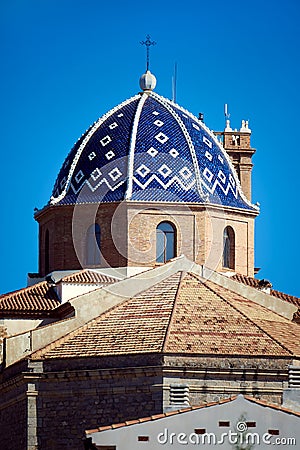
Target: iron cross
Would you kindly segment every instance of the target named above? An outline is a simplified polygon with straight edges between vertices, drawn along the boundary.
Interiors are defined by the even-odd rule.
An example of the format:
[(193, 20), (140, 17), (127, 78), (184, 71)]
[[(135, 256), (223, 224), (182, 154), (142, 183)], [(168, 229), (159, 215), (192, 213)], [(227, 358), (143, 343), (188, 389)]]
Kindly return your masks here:
[(156, 45), (156, 42), (150, 40), (150, 35), (147, 35), (146, 37), (146, 41), (140, 41), (141, 45), (145, 45), (146, 47), (147, 62), (146, 67), (147, 72), (149, 69), (149, 49), (151, 45)]

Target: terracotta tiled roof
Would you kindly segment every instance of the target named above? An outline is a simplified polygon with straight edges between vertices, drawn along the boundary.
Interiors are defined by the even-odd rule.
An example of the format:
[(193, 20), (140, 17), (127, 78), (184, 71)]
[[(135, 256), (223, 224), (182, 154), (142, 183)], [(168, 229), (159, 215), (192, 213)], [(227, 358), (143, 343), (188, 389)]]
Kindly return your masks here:
[[(281, 344), (263, 328), (252, 319), (250, 314), (246, 315), (243, 309), (246, 303), (253, 316), (257, 315), (257, 304), (234, 294), (224, 288), (209, 282), (201, 283), (195, 275), (187, 274), (182, 281), (180, 292), (177, 299), (169, 329), (169, 334), (164, 347), (165, 352), (203, 353), (210, 354), (253, 355), (290, 355), (294, 350)], [(284, 320), (289, 327), (291, 322), (281, 317), (261, 306), (261, 313), (265, 314), (275, 327), (281, 326)], [(300, 345), (296, 348), (300, 352)], [(293, 342), (293, 336), (289, 339)]]
[(291, 353), (300, 356), (300, 329), (299, 325), (262, 306), (251, 301), (227, 289), (223, 289), (219, 286), (208, 281), (207, 284), (211, 289), (231, 304), (235, 308), (241, 312), (248, 320), (249, 325), (251, 322), (264, 331), (264, 333), (270, 337), (274, 343), (276, 342), (284, 349)]
[[(189, 407), (178, 410), (172, 411), (165, 413), (158, 414), (153, 416), (145, 417), (134, 420), (124, 422), (101, 427), (94, 429), (84, 431), (87, 435), (92, 433), (105, 431), (142, 423), (161, 419), (172, 416), (186, 413), (192, 411), (206, 408), (216, 406), (227, 403), (231, 402), (237, 399), (237, 396), (233, 396), (226, 399), (219, 400), (218, 402), (214, 402), (206, 403), (202, 405)], [(249, 401), (253, 403), (279, 411), (283, 412), (300, 417), (300, 413), (286, 408), (281, 406), (265, 402), (249, 396), (245, 395), (244, 398)]]
[(80, 271), (64, 277), (61, 281), (65, 283), (88, 284), (93, 284), (97, 283), (106, 284), (110, 284), (115, 282), (118, 281), (116, 278), (99, 273), (99, 272), (88, 269), (85, 269)]
[(259, 281), (261, 280), (251, 277), (240, 274), (236, 274), (229, 278), (231, 278), (244, 284), (252, 287), (257, 288), (259, 287)]
[[(278, 298), (289, 303), (291, 303), (298, 307), (298, 311), (294, 314), (294, 320), (298, 322), (300, 322), (300, 298), (290, 295), (287, 294), (276, 290), (270, 289), (270, 295), (274, 297)], [(235, 274), (235, 275), (231, 277), (233, 279), (248, 286), (253, 287), (259, 289), (260, 287), (260, 280), (254, 278), (239, 274)]]
[(293, 304), (296, 306), (298, 306), (298, 309), (294, 315), (294, 321), (299, 322), (300, 322), (300, 298), (283, 293), (276, 290), (271, 290), (270, 294), (275, 297)]
[(84, 326), (32, 355), (33, 359), (60, 358), (158, 352), (195, 354), (270, 356), (283, 356), (300, 355), (300, 330), (299, 326), (264, 307), (208, 281), (204, 283), (194, 275), (178, 272), (135, 297), (127, 300), (106, 312)]
[(81, 328), (39, 351), (32, 356), (36, 359), (45, 358), (93, 356), (113, 354), (141, 353), (158, 352), (162, 351), (162, 347), (172, 311), (181, 273), (177, 273), (139, 295), (123, 302), (111, 309)]
[(50, 315), (53, 310), (61, 304), (52, 286), (48, 282), (44, 281), (28, 287), (6, 294), (0, 295), (0, 316), (41, 316)]

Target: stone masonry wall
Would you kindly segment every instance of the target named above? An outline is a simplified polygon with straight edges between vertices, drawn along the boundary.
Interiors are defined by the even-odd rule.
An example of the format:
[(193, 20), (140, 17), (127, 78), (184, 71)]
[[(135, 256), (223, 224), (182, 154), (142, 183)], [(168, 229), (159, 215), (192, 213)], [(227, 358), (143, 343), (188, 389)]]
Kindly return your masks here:
[(85, 429), (92, 429), (101, 426), (133, 419), (144, 416), (149, 416), (162, 411), (162, 395), (161, 386), (158, 390), (155, 385), (161, 385), (161, 377), (156, 369), (109, 370), (91, 370), (71, 372), (64, 372), (49, 374), (43, 377), (40, 384), (37, 406), (38, 436), (39, 449), (56, 450), (61, 447), (67, 450), (82, 450), (83, 446), (82, 440)]
[(190, 405), (198, 405), (207, 402), (213, 402), (236, 395), (241, 394), (248, 395), (271, 403), (282, 404), (283, 390), (288, 387), (288, 365), (292, 362), (289, 360), (281, 360), (274, 358), (270, 359), (256, 358), (251, 359), (241, 358), (194, 358), (174, 357), (169, 357), (165, 359), (164, 372), (164, 408), (170, 407), (170, 386), (180, 384), (189, 386)]
[(4, 338), (8, 336), (7, 329), (7, 327), (3, 325), (0, 325), (0, 363), (2, 363), (3, 359), (3, 342)]
[(2, 376), (0, 418), (1, 450), (56, 450), (60, 448), (67, 450), (82, 450), (83, 446), (82, 440), (85, 430), (153, 415), (162, 412), (170, 407), (169, 394), (171, 384), (183, 384), (189, 386), (190, 404), (195, 405), (218, 400), (241, 393), (281, 405), (282, 393), (288, 384), (288, 366), (293, 362), (288, 358), (258, 358), (197, 356), (165, 355), (150, 355), (122, 356), (98, 358), (86, 358), (39, 361), (24, 361), (5, 370)]
[(27, 409), (26, 386), (26, 382), (19, 385), (16, 383), (8, 385), (4, 390), (1, 391), (0, 414), (0, 446), (1, 450), (27, 450)]

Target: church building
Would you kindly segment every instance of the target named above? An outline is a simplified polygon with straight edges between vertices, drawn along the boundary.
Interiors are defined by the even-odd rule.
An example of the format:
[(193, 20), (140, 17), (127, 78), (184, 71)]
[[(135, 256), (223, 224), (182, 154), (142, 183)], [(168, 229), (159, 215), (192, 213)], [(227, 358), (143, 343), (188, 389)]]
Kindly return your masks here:
[(156, 78), (148, 69), (140, 79), (140, 92), (115, 107), (95, 122), (79, 139), (67, 156), (58, 174), (49, 203), (34, 214), (39, 226), (39, 273), (28, 274), (28, 287), (0, 296), (1, 367), (0, 380), (1, 405), (0, 410), (1, 450), (114, 449), (119, 447), (100, 443), (102, 434), (89, 432), (149, 417), (173, 415), (180, 410), (238, 400), (219, 411), (235, 411), (235, 404), (251, 405), (256, 424), (267, 410), (256, 405), (267, 404), (275, 418), (282, 416), (274, 410), (285, 410), (284, 421), (292, 421), (295, 431), (300, 409), (300, 299), (274, 290), (269, 282), (255, 278), (254, 224), (260, 208), (251, 201), (252, 157), (256, 150), (251, 147), (249, 122), (242, 120), (239, 129), (232, 129), (228, 119), (224, 131), (212, 132), (203, 121), (179, 105), (155, 92)]

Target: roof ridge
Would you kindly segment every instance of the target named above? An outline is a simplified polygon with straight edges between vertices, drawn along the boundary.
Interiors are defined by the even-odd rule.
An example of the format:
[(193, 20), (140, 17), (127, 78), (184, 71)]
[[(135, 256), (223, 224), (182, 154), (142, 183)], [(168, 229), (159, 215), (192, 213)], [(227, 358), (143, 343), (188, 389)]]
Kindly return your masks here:
[[(246, 275), (245, 275), (238, 273), (233, 274), (235, 275), (228, 277), (231, 279), (238, 282), (258, 290), (258, 287), (253, 285), (249, 285), (243, 282), (242, 280), (244, 279), (257, 282), (257, 285), (262, 279), (257, 278)], [(285, 292), (270, 288), (270, 295), (280, 299), (284, 301), (288, 301), (283, 298), (281, 298), (281, 296), (274, 295), (272, 294), (277, 294), (289, 297), (290, 298), (298, 300), (300, 303), (300, 297), (294, 296), (296, 295), (289, 294)]]
[(156, 283), (149, 288), (145, 289), (139, 293), (120, 302), (114, 305), (96, 317), (90, 320), (86, 323), (71, 331), (65, 335), (53, 341), (42, 348), (34, 351), (27, 357), (33, 357), (37, 359), (43, 355), (57, 346), (66, 342), (73, 337), (78, 333), (82, 332), (90, 328), (99, 321), (106, 318), (110, 314), (116, 309), (120, 307), (125, 305), (134, 299), (137, 298), (146, 292), (150, 290), (159, 284), (165, 282), (177, 274), (182, 271), (177, 271), (166, 278)]
[(213, 406), (221, 405), (222, 404), (231, 402), (237, 399), (238, 395), (230, 397), (218, 400), (219, 401), (204, 403), (203, 405), (191, 406), (173, 411), (152, 415), (153, 416), (144, 417), (132, 420), (119, 423), (115, 423), (107, 426), (102, 426), (98, 428), (84, 431), (88, 434), (101, 431), (105, 431), (109, 430), (123, 427), (147, 422), (169, 417), (171, 416), (202, 409)]
[(167, 326), (164, 340), (162, 344), (162, 352), (164, 352), (166, 343), (170, 333), (170, 331), (172, 320), (174, 316), (176, 306), (183, 278), (186, 276), (187, 272), (183, 271), (180, 271), (181, 273), (175, 296), (173, 306), (172, 311), (170, 315), (168, 326)]
[(82, 332), (88, 329), (98, 322), (98, 320), (105, 318), (105, 316), (112, 312), (116, 308), (129, 302), (133, 297), (130, 297), (111, 307), (107, 310), (102, 313), (98, 316), (91, 319), (86, 323), (71, 331), (65, 335), (53, 341), (42, 348), (33, 352), (30, 356), (36, 356), (38, 360), (39, 353), (41, 355), (54, 348), (58, 345), (62, 344), (66, 342), (78, 333)]
[[(135, 298), (138, 297), (159, 284), (168, 280), (179, 273), (185, 272), (181, 270), (177, 270), (177, 271), (171, 274), (167, 277), (155, 283), (150, 287), (147, 287), (138, 293), (131, 297), (131, 298)], [(133, 276), (136, 276), (140, 274), (137, 274)], [(129, 277), (132, 278), (134, 277)], [(152, 268), (151, 270), (153, 270)]]
[(29, 291), (40, 286), (49, 283), (45, 280), (44, 280), (30, 286), (26, 286), (22, 288), (18, 289), (14, 291), (9, 291), (11, 292), (5, 293), (0, 295), (0, 303), (2, 299), (8, 296), (14, 295), (18, 295), (17, 294), (28, 290)]
[[(209, 286), (205, 283), (203, 283), (204, 285), (218, 296), (224, 301), (237, 311), (237, 312), (243, 316), (248, 320), (261, 331), (268, 336), (271, 340), (275, 341), (278, 345), (288, 352), (291, 356), (295, 354), (284, 345), (275, 338), (271, 336), (269, 332), (265, 330), (259, 325), (255, 322), (255, 320), (250, 317), (245, 313), (244, 312), (239, 310), (235, 305), (233, 305), (225, 298), (222, 295), (215, 291)], [(232, 292), (236, 295), (238, 295), (248, 301), (254, 303), (253, 301), (246, 298), (241, 295), (234, 292), (234, 291), (230, 291)], [(271, 311), (275, 314), (279, 316), (275, 311)], [(264, 306), (260, 305), (261, 307), (265, 308)], [(227, 288), (229, 291), (231, 290)], [(210, 283), (214, 284), (213, 282)], [(269, 311), (267, 308), (266, 309)]]
[(300, 297), (298, 297), (294, 295), (285, 293), (286, 292), (279, 291), (275, 289), (271, 289), (271, 294), (269, 295), (272, 295), (277, 298), (282, 299), (280, 300), (287, 301), (284, 299), (280, 297), (282, 296), (273, 295), (274, 293), (279, 294), (283, 296), (289, 297), (289, 298), (298, 300), (300, 303)]
[(99, 278), (103, 277), (105, 279), (113, 281), (120, 281), (119, 279), (110, 275), (104, 274), (94, 269), (89, 268), (85, 268), (83, 269), (82, 269), (67, 275), (66, 275), (58, 281), (60, 282), (78, 284), (89, 283), (93, 284), (97, 284), (97, 281), (90, 280), (82, 282), (78, 280), (75, 278), (81, 276), (79, 275), (85, 276), (83, 275)]
[(246, 395), (244, 395), (244, 398), (249, 401), (253, 403), (256, 403), (260, 405), (268, 407), (284, 412), (295, 415), (300, 417), (300, 412), (294, 411), (288, 408), (286, 408), (281, 405), (277, 405), (273, 403), (269, 403), (263, 400), (259, 399)]

